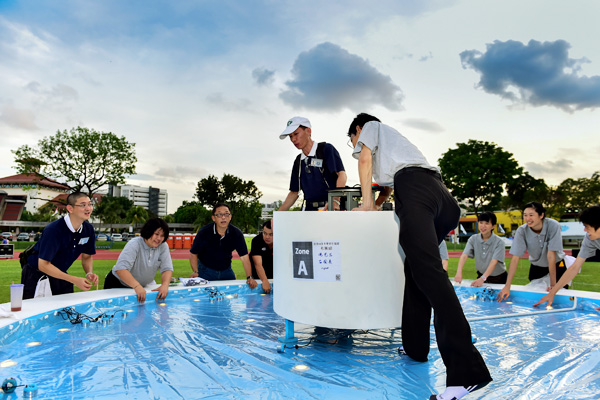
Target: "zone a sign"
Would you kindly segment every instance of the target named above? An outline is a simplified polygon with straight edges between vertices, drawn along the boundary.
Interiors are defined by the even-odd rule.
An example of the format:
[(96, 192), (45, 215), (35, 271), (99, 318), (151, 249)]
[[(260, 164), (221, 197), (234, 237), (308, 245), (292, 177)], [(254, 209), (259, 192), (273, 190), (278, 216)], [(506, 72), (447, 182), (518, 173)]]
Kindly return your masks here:
[(298, 241), (292, 243), (293, 265), (293, 279), (299, 279), (321, 281), (341, 281), (340, 246), (340, 241)]

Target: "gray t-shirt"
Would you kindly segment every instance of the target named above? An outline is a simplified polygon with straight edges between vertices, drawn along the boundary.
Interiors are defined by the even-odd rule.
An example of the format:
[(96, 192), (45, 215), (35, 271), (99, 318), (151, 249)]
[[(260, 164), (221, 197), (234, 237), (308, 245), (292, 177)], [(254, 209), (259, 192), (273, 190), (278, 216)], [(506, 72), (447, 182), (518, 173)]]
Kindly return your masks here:
[(113, 275), (123, 284), (126, 285), (115, 272), (119, 270), (128, 270), (143, 287), (153, 281), (158, 269), (162, 273), (169, 270), (173, 272), (173, 265), (168, 245), (164, 242), (154, 249), (147, 245), (142, 237), (136, 237), (128, 242), (119, 256), (117, 262), (112, 270)]
[(449, 258), (449, 256), (447, 246), (445, 240), (442, 240), (442, 241), (439, 246), (440, 256), (441, 259), (444, 260), (448, 260)]
[(543, 267), (548, 267), (548, 260), (547, 255), (548, 251), (554, 251), (556, 255), (556, 262), (563, 260), (565, 256), (562, 245), (561, 226), (557, 221), (546, 217), (543, 221), (543, 227), (539, 234), (535, 232), (525, 224), (518, 228), (514, 238), (510, 252), (511, 255), (522, 256), (526, 250), (529, 254), (529, 260), (532, 265)]
[(501, 238), (493, 233), (487, 241), (484, 241), (481, 234), (477, 234), (470, 237), (463, 252), (465, 254), (470, 258), (474, 258), (476, 270), (483, 274), (485, 273), (489, 265), (492, 260), (498, 260), (494, 269), (491, 274), (491, 276), (498, 276), (506, 271), (504, 260), (505, 258), (505, 245)]
[(364, 124), (363, 128), (356, 146), (353, 152), (353, 157), (358, 159), (363, 145), (369, 148), (372, 153), (372, 170), (373, 178), (379, 185), (393, 187), (394, 185), (394, 176), (397, 171), (407, 167), (420, 167), (433, 170), (439, 172), (437, 168), (430, 165), (425, 158), (419, 149), (400, 133), (391, 127), (376, 121), (371, 121)]
[(586, 234), (582, 244), (580, 252), (578, 253), (578, 257), (587, 258), (593, 257), (596, 253), (597, 250), (600, 250), (600, 239), (592, 240), (590, 239), (588, 234)]

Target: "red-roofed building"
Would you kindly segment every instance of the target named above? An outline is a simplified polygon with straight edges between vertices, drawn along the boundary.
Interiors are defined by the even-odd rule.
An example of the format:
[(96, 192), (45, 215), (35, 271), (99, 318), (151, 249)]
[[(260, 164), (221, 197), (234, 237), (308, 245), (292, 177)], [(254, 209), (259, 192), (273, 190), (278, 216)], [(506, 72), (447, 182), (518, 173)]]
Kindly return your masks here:
[(34, 214), (41, 207), (59, 195), (66, 194), (70, 191), (70, 187), (50, 179), (41, 177), (35, 174), (18, 174), (16, 175), (0, 178), (0, 220), (14, 221), (19, 220), (24, 209)]

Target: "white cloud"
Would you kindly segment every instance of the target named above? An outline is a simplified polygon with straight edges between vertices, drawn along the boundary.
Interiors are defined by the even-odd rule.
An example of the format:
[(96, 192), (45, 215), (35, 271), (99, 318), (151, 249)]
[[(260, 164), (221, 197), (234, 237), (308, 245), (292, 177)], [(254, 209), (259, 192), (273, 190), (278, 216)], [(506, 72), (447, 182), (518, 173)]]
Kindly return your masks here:
[(403, 97), (401, 89), (394, 83), (390, 77), (381, 73), (362, 57), (350, 53), (336, 44), (325, 42), (299, 55), (294, 64), (292, 71), (292, 78), (286, 82), (287, 89), (280, 94), (280, 98), (286, 103), (294, 107), (315, 110), (339, 111), (343, 109), (349, 109), (355, 111), (377, 104), (391, 110), (401, 110)]

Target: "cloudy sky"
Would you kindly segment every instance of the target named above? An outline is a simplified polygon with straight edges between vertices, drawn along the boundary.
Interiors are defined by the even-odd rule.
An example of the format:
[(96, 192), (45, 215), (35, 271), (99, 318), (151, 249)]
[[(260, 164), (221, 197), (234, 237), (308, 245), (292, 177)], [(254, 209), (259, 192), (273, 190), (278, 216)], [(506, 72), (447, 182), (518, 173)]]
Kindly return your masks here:
[(297, 151), (289, 141), (277, 138), (290, 116), (301, 115), (311, 119), (314, 140), (332, 142), (341, 153), (352, 186), (358, 183), (357, 167), (346, 144), (348, 126), (356, 112), (370, 112), (399, 130), (419, 147), (433, 165), (450, 148), (472, 139), (494, 142), (515, 155), (518, 162), (535, 177), (556, 185), (566, 178), (588, 177), (600, 168), (600, 23), (600, 3), (596, 0), (504, 0), (385, 0), (368, 3), (356, 0), (342, 2), (250, 0), (104, 1), (0, 0), (0, 177), (15, 174), (12, 150), (77, 125), (117, 134), (137, 144), (137, 175), (128, 178), (128, 183), (168, 189), (171, 213), (185, 200), (192, 200), (196, 182), (210, 174), (221, 177), (226, 172), (257, 183), (265, 203), (286, 198), (290, 169)]

